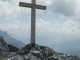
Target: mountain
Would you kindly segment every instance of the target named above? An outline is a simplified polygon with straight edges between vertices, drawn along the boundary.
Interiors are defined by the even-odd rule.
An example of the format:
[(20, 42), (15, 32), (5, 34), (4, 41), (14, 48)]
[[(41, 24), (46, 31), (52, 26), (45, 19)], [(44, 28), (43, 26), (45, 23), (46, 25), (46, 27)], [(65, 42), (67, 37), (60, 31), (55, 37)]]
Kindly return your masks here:
[(1, 31), (0, 29), (0, 36), (3, 36), (4, 39), (7, 43), (19, 48), (23, 47), (24, 46), (26, 45), (22, 42), (10, 36), (6, 31)]
[(46, 46), (42, 46), (34, 44), (29, 44), (25, 46), (20, 49), (19, 49), (14, 46), (10, 45), (9, 46), (1, 35), (0, 37), (0, 60), (80, 60), (80, 57), (78, 56), (74, 56), (62, 53), (57, 52), (50, 48)]
[[(66, 53), (66, 54), (77, 55), (80, 56), (80, 53), (79, 52), (80, 52), (80, 40), (70, 40), (70, 41), (66, 40), (65, 41), (59, 43), (55, 43), (56, 42), (49, 43), (45, 41), (50, 41), (51, 39), (46, 37), (38, 37), (38, 39), (36, 41), (39, 41), (37, 42), (39, 45), (46, 45), (46, 46), (49, 45), (49, 47), (53, 48), (55, 50), (59, 52)], [(2, 31), (0, 30), (0, 36), (3, 36), (5, 41), (6, 41), (7, 43), (19, 48), (23, 47), (24, 46), (26, 45), (24, 43), (10, 36), (6, 31)], [(26, 43), (29, 43), (30, 39), (26, 39), (22, 41), (25, 41)], [(50, 46), (49, 44), (51, 44)], [(49, 39), (49, 40), (48, 39)], [(44, 40), (44, 41), (43, 40)], [(43, 42), (42, 41), (43, 41)], [(54, 44), (53, 44), (54, 43)]]
[(42, 46), (30, 44), (27, 45), (17, 52), (1, 52), (0, 60), (80, 60), (80, 57), (78, 56), (74, 56), (62, 53), (55, 52), (54, 50), (46, 46)]

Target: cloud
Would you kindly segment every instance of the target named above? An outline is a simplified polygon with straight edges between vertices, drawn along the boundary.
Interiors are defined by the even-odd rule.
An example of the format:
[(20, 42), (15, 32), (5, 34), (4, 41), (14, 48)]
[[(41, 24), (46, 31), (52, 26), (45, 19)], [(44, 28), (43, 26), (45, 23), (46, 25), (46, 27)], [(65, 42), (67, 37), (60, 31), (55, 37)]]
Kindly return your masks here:
[[(79, 0), (54, 0), (54, 1), (53, 0), (37, 0), (37, 5), (39, 3), (40, 5), (47, 5), (48, 6), (48, 8), (47, 10), (49, 13), (46, 13), (44, 14), (45, 16), (43, 17), (43, 19), (42, 18), (40, 18), (37, 20), (36, 29), (37, 29), (37, 33), (39, 33), (40, 34), (41, 33), (42, 35), (41, 36), (44, 36), (44, 33), (45, 35), (49, 36), (50, 33), (53, 37), (55, 34), (56, 36), (60, 36), (58, 34), (62, 34), (63, 37), (65, 34), (70, 35), (71, 34), (71, 35), (73, 34), (76, 35), (80, 33), (80, 27), (79, 27), (80, 25), (79, 21), (76, 21), (76, 18), (77, 20), (80, 20), (79, 16), (80, 16), (80, 7), (79, 7), (80, 6), (80, 3), (79, 2), (80, 2)], [(17, 17), (20, 18), (22, 17), (22, 20), (18, 20), (16, 19), (16, 21), (14, 21), (14, 23), (11, 24), (12, 23), (0, 24), (0, 29), (8, 31), (10, 34), (14, 34), (15, 35), (17, 33), (20, 38), (22, 35), (24, 36), (22, 38), (24, 38), (24, 37), (26, 38), (29, 37), (30, 34), (30, 27), (32, 27), (30, 26), (30, 23), (22, 23), (23, 20), (23, 18), (25, 18), (25, 17), (22, 17), (22, 15), (20, 14), (25, 13), (26, 14), (26, 13), (29, 13), (30, 14), (30, 9), (23, 8), (19, 7), (19, 4), (18, 4), (21, 1), (29, 2), (30, 4), (31, 0), (0, 0), (0, 16), (3, 16), (4, 18), (7, 18), (11, 20), (14, 20), (14, 18), (17, 18)], [(55, 13), (54, 15), (52, 14), (52, 10)], [(21, 17), (18, 17), (20, 15)], [(52, 39), (55, 39), (52, 37)], [(53, 9), (51, 10), (52, 7)], [(47, 14), (49, 15), (47, 16)], [(58, 14), (60, 14), (59, 16)], [(55, 16), (54, 18), (53, 16)], [(53, 4), (51, 5), (51, 4)], [(41, 11), (40, 12), (41, 13)], [(24, 14), (23, 15), (24, 16)], [(44, 18), (44, 17), (46, 17)], [(45, 19), (45, 18), (47, 18)], [(16, 23), (16, 22), (18, 22)], [(56, 34), (56, 33), (58, 33)], [(53, 2), (52, 2), (53, 1)], [(50, 9), (49, 9), (50, 8)], [(47, 16), (47, 17), (46, 16)], [(11, 18), (11, 19), (10, 19)], [(55, 19), (56, 18), (56, 19)], [(10, 21), (9, 21), (10, 22)], [(27, 35), (28, 35), (28, 36)], [(26, 36), (27, 36), (27, 37)]]
[[(80, 10), (79, 6), (80, 4), (79, 3), (80, 1), (78, 0), (53, 0), (55, 1), (51, 0), (42, 1), (44, 0), (39, 0), (36, 2), (48, 5), (49, 5), (53, 4), (52, 5), (51, 9), (53, 6), (53, 9), (55, 12), (63, 14), (64, 16), (68, 16), (72, 18), (71, 20), (68, 18), (68, 21), (65, 21), (63, 23), (59, 23), (59, 22), (53, 24), (51, 20), (51, 22), (49, 21), (40, 20), (37, 24), (38, 26), (37, 25), (37, 30), (42, 30), (44, 32), (48, 31), (51, 32), (55, 31), (59, 32), (63, 31), (61, 32), (69, 32), (68, 28), (70, 27), (70, 31), (71, 29), (70, 33), (72, 31), (71, 27), (73, 26), (69, 25), (71, 26), (66, 25), (69, 24), (73, 22), (75, 23), (73, 24), (77, 23), (75, 21), (71, 21), (73, 19), (77, 19), (80, 17), (76, 18), (77, 17), (73, 18), (75, 17), (71, 17), (76, 15), (79, 16), (79, 10), (80, 12), (79, 8)], [(25, 11), (26, 7), (25, 9), (18, 6), (20, 5), (18, 4), (20, 1), (29, 2), (29, 3), (32, 1), (28, 0), (1, 0), (0, 3), (0, 15), (5, 17), (8, 18), (16, 18), (20, 13), (21, 15), (21, 11), (22, 12), (30, 13), (28, 9), (26, 10)], [(61, 19), (65, 18), (63, 19), (66, 20), (66, 17), (61, 17), (59, 18)], [(11, 28), (13, 29), (17, 29), (20, 27), (13, 27), (15, 28)], [(60, 26), (61, 28), (62, 29), (59, 28)], [(77, 27), (77, 24), (76, 25)]]
[(0, 15), (6, 17), (4, 18), (10, 17), (8, 18), (13, 18), (17, 16), (16, 12), (17, 13), (21, 12), (20, 11), (18, 7), (15, 7), (15, 5), (10, 3), (11, 2), (5, 1), (0, 1)]
[(51, 6), (52, 0), (37, 0), (37, 4), (41, 5), (41, 4), (49, 6), (50, 4)]
[[(21, 24), (0, 24), (0, 29), (2, 29), (8, 31), (26, 31), (27, 30), (28, 31), (30, 27), (29, 28), (29, 24), (23, 24), (25, 25)], [(26, 26), (24, 29), (23, 26)]]
[(53, 10), (64, 15), (65, 16), (71, 16), (69, 17), (73, 16), (78, 15), (80, 14), (80, 6), (79, 8), (80, 4), (80, 1), (78, 0), (54, 0), (52, 4)]
[(25, 1), (30, 2), (30, 0), (0, 0), (0, 16), (4, 16), (6, 18), (13, 18), (11, 19), (16, 18), (17, 18), (19, 14), (20, 16), (21, 12), (23, 12), (28, 13), (30, 9), (25, 10), (23, 7), (23, 10), (20, 6), (19, 8), (19, 2), (22, 1), (27, 2)]
[[(30, 9), (23, 8), (19, 7), (19, 2), (24, 2), (31, 3), (31, 0), (0, 0), (0, 16), (5, 16), (3, 17), (10, 19), (8, 18), (13, 18), (11, 19), (16, 18), (22, 13), (30, 13)], [(44, 1), (42, 0), (38, 0), (40, 1), (36, 1), (41, 5), (42, 3), (43, 5), (46, 4), (47, 5), (51, 4), (51, 1), (53, 0), (47, 1), (49, 0)]]
[[(17, 24), (12, 24), (14, 23), (10, 24), (12, 23), (0, 24), (0, 28), (2, 31), (6, 31), (12, 36), (17, 39), (19, 39), (19, 40), (28, 38), (30, 35), (30, 23), (26, 24), (21, 24), (21, 22)], [(16, 36), (16, 34), (17, 34), (17, 35)]]
[[(59, 33), (74, 34), (79, 34), (80, 32), (80, 26), (79, 28), (80, 24), (80, 0), (55, 0), (51, 3), (53, 4), (49, 6), (53, 6), (50, 8), (53, 10), (49, 10), (52, 12), (50, 13), (54, 13), (51, 15), (55, 16), (56, 15), (56, 19), (57, 17), (56, 22), (54, 21), (56, 23), (52, 24), (54, 23), (49, 23), (54, 25), (52, 26), (56, 29), (54, 30), (57, 31)], [(55, 15), (54, 14), (55, 12)]]
[[(3, 24), (2, 23), (0, 24), (0, 29), (5, 30), (12, 34), (12, 32), (15, 32), (15, 33), (13, 33), (13, 34), (16, 34), (18, 32), (18, 33), (22, 33), (23, 34), (24, 33), (25, 34), (25, 30), (27, 32), (30, 31), (30, 23), (26, 23), (26, 24), (21, 21), (23, 21), (23, 19), (25, 20), (25, 16), (29, 17), (27, 15), (30, 15), (30, 13), (31, 12), (30, 9), (24, 8), (23, 7), (19, 7), (19, 3), (21, 1), (21, 2), (27, 2), (27, 3), (31, 3), (31, 0), (0, 0), (0, 18), (1, 18), (0, 22), (2, 22), (3, 19)], [(50, 4), (50, 2), (48, 3), (48, 0), (46, 0), (46, 3), (45, 2), (41, 2), (41, 3), (46, 4), (47, 3), (47, 4)], [(40, 0), (39, 1), (37, 0), (37, 2), (39, 2), (40, 3)], [(6, 21), (6, 20), (11, 20), (11, 21)], [(20, 18), (22, 18), (21, 20)], [(29, 19), (29, 18), (26, 18)], [(28, 14), (26, 15), (26, 14)], [(4, 22), (6, 22), (4, 23)], [(41, 5), (41, 4), (40, 5)], [(24, 17), (23, 17), (24, 16)], [(28, 21), (29, 22), (29, 21)], [(10, 23), (11, 22), (11, 23)], [(18, 23), (18, 24), (17, 24)], [(26, 26), (26, 27), (25, 27)]]

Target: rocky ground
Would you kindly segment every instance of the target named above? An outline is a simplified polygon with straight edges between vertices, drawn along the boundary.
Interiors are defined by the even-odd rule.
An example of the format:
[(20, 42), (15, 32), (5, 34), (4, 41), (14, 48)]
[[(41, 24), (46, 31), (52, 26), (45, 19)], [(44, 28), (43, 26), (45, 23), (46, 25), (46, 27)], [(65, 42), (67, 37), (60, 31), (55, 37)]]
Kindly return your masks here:
[[(21, 48), (20, 50), (17, 48), (7, 44), (7, 43), (3, 40), (4, 42), (2, 42), (2, 37), (0, 37), (0, 60), (80, 60), (80, 57), (79, 56), (71, 56), (71, 55), (63, 54), (63, 53), (58, 53), (54, 51), (54, 50), (48, 47), (45, 47), (45, 46), (39, 46), (39, 45), (31, 45), (31, 44), (26, 45), (26, 46)], [(5, 43), (4, 42), (5, 42)]]

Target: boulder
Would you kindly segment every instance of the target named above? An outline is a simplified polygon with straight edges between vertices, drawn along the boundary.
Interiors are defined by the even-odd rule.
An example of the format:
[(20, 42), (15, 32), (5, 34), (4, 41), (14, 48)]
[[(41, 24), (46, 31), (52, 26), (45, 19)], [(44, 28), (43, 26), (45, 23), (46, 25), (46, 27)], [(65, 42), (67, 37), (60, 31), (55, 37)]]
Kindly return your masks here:
[(24, 55), (24, 59), (27, 60), (47, 60), (54, 59), (56, 58), (52, 57), (54, 52), (56, 51), (53, 51), (53, 49), (43, 46), (35, 45), (34, 46), (30, 44), (29, 44), (27, 45), (26, 46), (22, 48), (20, 52), (17, 53), (20, 55)]
[(8, 44), (9, 52), (16, 52), (20, 50), (20, 49), (10, 44)]

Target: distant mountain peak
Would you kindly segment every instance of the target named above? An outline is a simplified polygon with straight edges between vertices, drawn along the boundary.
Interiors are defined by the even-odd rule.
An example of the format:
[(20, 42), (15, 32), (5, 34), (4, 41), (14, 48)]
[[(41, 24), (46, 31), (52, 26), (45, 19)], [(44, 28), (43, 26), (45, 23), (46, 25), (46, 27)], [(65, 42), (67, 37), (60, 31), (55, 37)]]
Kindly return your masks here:
[(17, 47), (20, 48), (25, 45), (24, 43), (10, 36), (7, 32), (8, 31), (4, 31), (0, 30), (0, 36), (3, 36), (4, 40), (9, 44), (13, 44), (12, 45)]

